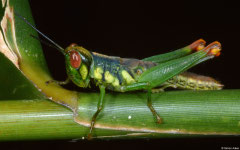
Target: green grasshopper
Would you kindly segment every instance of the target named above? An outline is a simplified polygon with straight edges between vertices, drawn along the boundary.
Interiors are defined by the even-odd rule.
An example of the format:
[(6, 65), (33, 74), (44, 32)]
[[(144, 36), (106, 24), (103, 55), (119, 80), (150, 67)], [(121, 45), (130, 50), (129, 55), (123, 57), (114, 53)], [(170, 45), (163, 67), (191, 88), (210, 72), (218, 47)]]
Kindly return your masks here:
[(91, 138), (92, 133), (97, 116), (103, 110), (105, 91), (106, 89), (118, 92), (126, 92), (130, 91), (143, 90), (147, 91), (147, 105), (155, 118), (156, 118), (158, 124), (162, 124), (162, 119), (152, 105), (151, 93), (163, 91), (165, 88), (169, 87), (185, 89), (202, 90), (219, 90), (224, 86), (214, 79), (210, 77), (203, 76), (191, 73), (185, 71), (194, 66), (202, 62), (220, 55), (221, 45), (220, 43), (216, 41), (205, 47), (206, 42), (204, 40), (200, 39), (185, 47), (168, 53), (149, 57), (142, 60), (127, 58), (122, 58), (113, 56), (109, 56), (90, 51), (76, 44), (71, 44), (68, 48), (64, 49), (50, 39), (38, 30), (24, 18), (20, 16), (24, 21), (55, 46), (65, 56), (66, 70), (69, 78), (65, 81), (61, 82), (53, 80), (45, 82), (48, 84), (52, 82), (55, 82), (59, 84), (67, 84), (70, 80), (79, 87), (86, 88), (90, 87), (90, 84), (94, 84), (99, 87), (100, 91), (99, 102), (98, 100), (97, 110), (93, 116), (92, 116), (88, 138)]

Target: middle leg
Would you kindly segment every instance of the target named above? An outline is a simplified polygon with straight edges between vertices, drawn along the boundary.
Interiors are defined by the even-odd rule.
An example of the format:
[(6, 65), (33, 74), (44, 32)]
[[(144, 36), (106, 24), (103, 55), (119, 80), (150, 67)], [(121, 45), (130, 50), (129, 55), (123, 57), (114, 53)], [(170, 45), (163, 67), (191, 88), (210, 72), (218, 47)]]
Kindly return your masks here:
[(157, 113), (152, 104), (152, 100), (151, 97), (152, 93), (152, 89), (149, 89), (147, 95), (148, 96), (147, 99), (147, 103), (148, 107), (152, 113), (155, 118), (156, 116), (157, 123), (160, 124), (162, 123), (162, 119), (158, 113)]
[(98, 102), (97, 109), (97, 110), (94, 114), (91, 120), (90, 126), (90, 130), (88, 135), (88, 139), (91, 139), (92, 137), (92, 133), (96, 120), (96, 119), (98, 115), (101, 111), (103, 109), (104, 103), (105, 90), (105, 86), (101, 85), (100, 86), (100, 98)]

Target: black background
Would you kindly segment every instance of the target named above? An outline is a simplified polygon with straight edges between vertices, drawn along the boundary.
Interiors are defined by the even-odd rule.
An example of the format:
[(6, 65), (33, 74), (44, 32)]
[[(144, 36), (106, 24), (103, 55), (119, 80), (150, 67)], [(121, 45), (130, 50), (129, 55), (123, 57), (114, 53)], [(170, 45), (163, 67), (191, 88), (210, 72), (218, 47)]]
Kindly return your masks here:
[[(90, 50), (109, 55), (113, 55), (123, 57), (139, 58), (140, 59), (172, 50), (183, 47), (200, 38), (204, 39), (209, 43), (216, 40), (221, 42), (223, 48), (221, 56), (197, 66), (190, 70), (193, 72), (214, 77), (221, 81), (227, 89), (238, 88), (240, 83), (239, 76), (239, 56), (240, 52), (239, 43), (240, 28), (239, 18), (239, 4), (228, 1), (169, 1), (139, 1), (135, 0), (123, 1), (104, 0), (100, 1), (80, 0), (54, 1), (47, 0), (35, 1), (31, 0), (30, 3), (37, 28), (48, 36), (64, 48), (72, 43), (76, 43)], [(19, 149), (34, 148), (44, 149), (49, 148), (68, 149), (89, 149), (93, 148), (116, 149), (130, 148), (161, 149), (165, 148), (221, 149), (221, 146), (239, 146), (239, 137), (234, 138), (210, 138), (178, 139), (143, 140), (123, 141), (88, 141), (73, 143), (66, 141), (56, 141), (22, 142), (16, 143)], [(54, 78), (58, 80), (64, 80), (66, 76), (63, 56), (56, 50), (43, 45), (45, 55), (51, 72)]]
[[(85, 0), (77, 1), (70, 0), (66, 1), (52, 1), (42, 0), (40, 1), (30, 1), (37, 28), (48, 36), (64, 48), (68, 46), (72, 43), (76, 43), (86, 48), (91, 51), (95, 51), (103, 54), (124, 57), (136, 58), (140, 59), (162, 53), (165, 53), (185, 46), (200, 38), (204, 39), (209, 43), (216, 40), (221, 42), (223, 48), (222, 53), (219, 57), (199, 65), (191, 69), (192, 72), (214, 77), (223, 83), (227, 89), (238, 88), (240, 83), (239, 76), (239, 57), (240, 53), (239, 42), (240, 29), (238, 5), (232, 2), (222, 1), (198, 1), (189, 2), (187, 1), (166, 1), (162, 2), (130, 0), (128, 1), (113, 1), (109, 0), (89, 1)], [(57, 50), (44, 46), (44, 51), (53, 77), (58, 80), (64, 80), (66, 77), (64, 59)]]

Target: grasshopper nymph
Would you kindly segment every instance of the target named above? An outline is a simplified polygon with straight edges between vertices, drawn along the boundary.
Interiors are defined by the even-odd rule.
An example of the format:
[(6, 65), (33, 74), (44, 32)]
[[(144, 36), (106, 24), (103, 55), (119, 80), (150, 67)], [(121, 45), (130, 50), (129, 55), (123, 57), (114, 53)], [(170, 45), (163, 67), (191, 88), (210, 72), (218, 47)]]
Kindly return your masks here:
[(103, 107), (104, 103), (104, 98), (106, 89), (118, 92), (124, 92), (138, 90), (147, 90), (147, 105), (158, 123), (162, 124), (162, 119), (152, 105), (151, 94), (153, 92), (163, 91), (165, 88), (169, 87), (185, 89), (202, 90), (221, 90), (223, 85), (211, 77), (207, 77), (191, 73), (185, 72), (188, 69), (202, 62), (220, 55), (221, 45), (220, 43), (216, 41), (205, 47), (205, 40), (200, 39), (185, 47), (168, 53), (149, 57), (142, 60), (127, 58), (123, 58), (104, 55), (94, 52), (92, 52), (76, 44), (72, 44), (65, 49), (64, 49), (47, 37), (33, 26), (26, 19), (19, 15), (18, 16), (22, 19), (40, 34), (56, 46), (59, 51), (65, 56), (67, 75), (68, 73), (68, 79), (64, 82), (60, 82), (52, 80), (45, 83), (55, 82), (59, 84), (64, 84), (68, 83), (67, 81), (71, 81), (78, 86), (84, 88), (90, 87), (90, 84), (94, 84), (98, 86), (100, 90), (100, 95), (96, 111), (91, 120), (88, 138), (91, 138), (92, 133), (96, 119)]

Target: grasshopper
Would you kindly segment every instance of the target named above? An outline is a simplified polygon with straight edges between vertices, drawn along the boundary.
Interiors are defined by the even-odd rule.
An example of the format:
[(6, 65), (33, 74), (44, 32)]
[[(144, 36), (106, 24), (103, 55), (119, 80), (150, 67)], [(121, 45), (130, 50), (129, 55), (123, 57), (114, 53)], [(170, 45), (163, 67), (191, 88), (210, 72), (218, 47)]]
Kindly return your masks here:
[(220, 55), (221, 48), (221, 44), (216, 41), (205, 47), (206, 42), (202, 39), (200, 39), (187, 46), (171, 52), (150, 57), (141, 60), (129, 58), (122, 58), (113, 56), (109, 56), (90, 51), (76, 44), (72, 44), (65, 49), (64, 49), (38, 30), (23, 17), (18, 15), (23, 20), (57, 48), (65, 57), (66, 68), (68, 79), (62, 82), (54, 80), (46, 81), (46, 84), (53, 82), (61, 85), (69, 83), (71, 81), (78, 86), (82, 88), (86, 88), (90, 87), (90, 84), (94, 84), (100, 88), (100, 94), (96, 112), (92, 117), (88, 137), (90, 140), (97, 117), (103, 108), (104, 104), (105, 89), (117, 92), (124, 92), (140, 90), (145, 90), (147, 93), (147, 105), (159, 125), (163, 122), (160, 116), (154, 108), (152, 104), (151, 94), (154, 92), (159, 92), (169, 87), (182, 89), (203, 90), (220, 90), (224, 86), (213, 78), (186, 72), (190, 68), (202, 62)]

